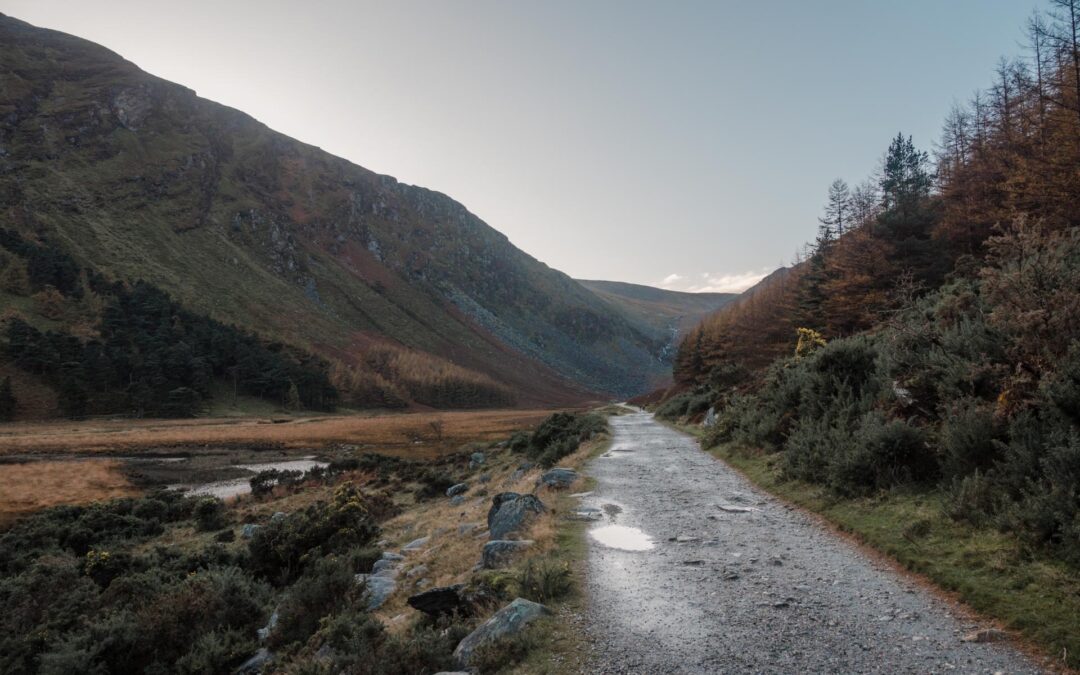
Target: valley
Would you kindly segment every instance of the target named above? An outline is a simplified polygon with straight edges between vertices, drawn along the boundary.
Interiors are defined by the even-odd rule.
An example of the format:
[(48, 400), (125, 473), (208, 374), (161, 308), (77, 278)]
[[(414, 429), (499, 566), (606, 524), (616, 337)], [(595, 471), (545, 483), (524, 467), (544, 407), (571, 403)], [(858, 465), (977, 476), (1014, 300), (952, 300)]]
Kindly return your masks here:
[[(956, 15), (956, 5), (867, 7), (853, 11), (791, 3), (798, 35), (784, 37), (754, 3), (618, 7), (568, 3), (370, 3), (220, 7), (129, 7), (135, 36), (186, 37), (193, 53), (163, 51), (120, 31), (111, 5), (66, 10), (126, 51), (0, 13), (0, 607), (0, 672), (15, 675), (146, 673), (153, 675), (556, 675), (564, 673), (1076, 673), (1080, 667), (1080, 113), (1080, 0), (1034, 0), (1019, 55), (1000, 59), (988, 87), (950, 110), (935, 141), (912, 110), (931, 92), (957, 91), (961, 62), (915, 66), (943, 42), (981, 56), (967, 34), (987, 31), (1008, 5)], [(218, 67), (245, 111), (188, 87)], [(437, 179), (470, 203), (379, 171)], [(861, 182), (822, 178), (836, 167), (864, 171)], [(327, 127), (341, 157), (308, 143)], [(849, 23), (876, 40), (828, 39)], [(795, 256), (774, 268), (760, 265), (797, 240)], [(813, 180), (828, 186), (817, 205), (801, 205)], [(765, 45), (778, 59), (745, 59)]]

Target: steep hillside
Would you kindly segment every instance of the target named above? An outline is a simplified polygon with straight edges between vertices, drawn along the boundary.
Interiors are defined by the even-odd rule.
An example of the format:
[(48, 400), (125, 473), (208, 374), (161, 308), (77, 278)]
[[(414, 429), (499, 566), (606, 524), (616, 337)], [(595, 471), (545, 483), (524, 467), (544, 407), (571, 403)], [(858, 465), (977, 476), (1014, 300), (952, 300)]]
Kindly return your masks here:
[[(377, 174), (275, 132), (241, 112), (197, 97), (194, 91), (149, 75), (101, 46), (0, 15), (0, 225), (36, 242), (45, 238), (88, 270), (122, 280), (142, 279), (169, 293), (188, 309), (312, 351), (374, 377), (368, 357), (373, 349), (392, 349), (394, 357), (434, 358), (441, 368), (461, 368), (480, 373), (514, 390), (520, 402), (570, 400), (587, 390), (622, 395), (639, 392), (664, 371), (659, 356), (665, 346), (573, 280), (528, 256), (450, 197)], [(9, 283), (0, 297), (8, 311), (32, 312), (32, 304)]]
[(737, 298), (738, 294), (720, 293), (692, 293), (673, 291), (642, 285), (620, 282), (593, 280), (578, 280), (579, 283), (616, 308), (640, 331), (658, 341), (668, 341), (661, 357), (669, 366), (681, 338), (704, 318)]

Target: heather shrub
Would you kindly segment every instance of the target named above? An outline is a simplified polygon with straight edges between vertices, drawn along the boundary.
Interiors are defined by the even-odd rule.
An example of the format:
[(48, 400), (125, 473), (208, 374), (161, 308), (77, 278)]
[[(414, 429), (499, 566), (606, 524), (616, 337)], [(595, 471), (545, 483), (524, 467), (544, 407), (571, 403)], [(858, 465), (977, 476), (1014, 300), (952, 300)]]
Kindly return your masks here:
[(279, 520), (270, 522), (256, 531), (249, 543), (252, 569), (259, 575), (281, 585), (286, 584), (299, 576), (308, 563), (320, 557), (344, 552), (353, 547), (366, 545), (376, 536), (378, 528), (365, 505), (365, 498), (353, 483), (344, 483), (337, 488), (330, 503), (319, 502)]

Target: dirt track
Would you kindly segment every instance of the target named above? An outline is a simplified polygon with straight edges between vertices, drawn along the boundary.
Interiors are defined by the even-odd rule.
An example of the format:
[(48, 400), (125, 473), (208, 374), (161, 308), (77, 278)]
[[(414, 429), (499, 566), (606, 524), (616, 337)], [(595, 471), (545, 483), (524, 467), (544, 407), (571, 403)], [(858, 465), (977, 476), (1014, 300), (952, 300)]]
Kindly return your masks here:
[(591, 535), (612, 524), (638, 528), (653, 539), (652, 550), (630, 551), (604, 546), (590, 535), (588, 570), (589, 613), (586, 621), (592, 648), (590, 672), (797, 673), (1037, 673), (1038, 665), (1003, 643), (963, 643), (962, 636), (978, 628), (909, 580), (874, 561), (809, 518), (761, 492), (720, 461), (701, 451), (693, 439), (663, 426), (646, 413), (611, 418), (613, 442), (610, 452), (592, 462), (588, 472), (599, 481), (595, 493), (584, 500), (584, 506), (600, 509), (604, 518), (590, 529)]

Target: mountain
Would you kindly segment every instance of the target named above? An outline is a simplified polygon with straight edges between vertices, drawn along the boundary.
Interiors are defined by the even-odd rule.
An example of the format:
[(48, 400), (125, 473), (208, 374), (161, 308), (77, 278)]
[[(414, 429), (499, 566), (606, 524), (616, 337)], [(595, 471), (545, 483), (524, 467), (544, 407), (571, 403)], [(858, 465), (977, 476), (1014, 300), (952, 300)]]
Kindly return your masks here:
[[(198, 97), (194, 91), (148, 74), (102, 46), (0, 15), (0, 226), (31, 242), (47, 242), (86, 270), (125, 282), (144, 280), (177, 300), (185, 309), (313, 353), (351, 370), (353, 377), (408, 391), (409, 368), (433, 378), (449, 373), (489, 380), (512, 391), (519, 404), (577, 400), (593, 392), (623, 397), (643, 390), (664, 373), (667, 340), (606, 299), (529, 256), (450, 197), (378, 174), (276, 132), (246, 114)], [(62, 305), (60, 321), (46, 318), (15, 282), (0, 290), (0, 307), (47, 328), (74, 329), (92, 337), (94, 321), (85, 321), (85, 303)]]
[(670, 362), (682, 337), (708, 316), (738, 298), (738, 294), (728, 293), (694, 293), (673, 291), (647, 286), (622, 282), (591, 280), (578, 280), (579, 283), (616, 308), (634, 327), (655, 340), (667, 341), (662, 355), (666, 363)]

